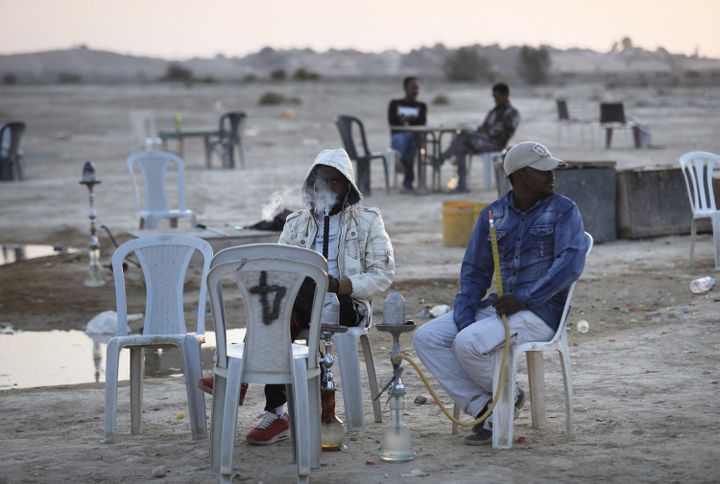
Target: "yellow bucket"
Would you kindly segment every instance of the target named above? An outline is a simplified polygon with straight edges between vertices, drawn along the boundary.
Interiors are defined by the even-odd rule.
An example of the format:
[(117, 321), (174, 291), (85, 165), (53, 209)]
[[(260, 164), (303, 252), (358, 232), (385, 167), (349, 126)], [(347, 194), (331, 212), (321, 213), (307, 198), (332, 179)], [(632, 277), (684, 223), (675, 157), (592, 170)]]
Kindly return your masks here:
[(465, 201), (445, 201), (442, 206), (443, 222), (443, 244), (446, 246), (456, 246), (463, 247), (467, 244), (473, 229), (475, 220), (474, 213), (474, 203)]
[(482, 210), (489, 204), (484, 202), (477, 202), (479, 203), (474, 203), (474, 207), (473, 220), (476, 222)]

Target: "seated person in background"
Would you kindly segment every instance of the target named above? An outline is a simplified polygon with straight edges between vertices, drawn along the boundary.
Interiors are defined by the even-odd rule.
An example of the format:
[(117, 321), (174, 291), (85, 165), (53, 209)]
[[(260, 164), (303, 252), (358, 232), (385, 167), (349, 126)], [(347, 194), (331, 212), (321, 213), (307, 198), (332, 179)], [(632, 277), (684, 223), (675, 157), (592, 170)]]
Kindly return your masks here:
[(484, 121), (475, 131), (463, 131), (454, 138), (450, 146), (441, 156), (441, 163), (454, 156), (458, 171), (458, 184), (455, 192), (467, 192), (467, 154), (497, 151), (503, 150), (521, 122), (520, 113), (510, 104), (509, 98), (510, 90), (506, 83), (496, 83), (492, 89), (492, 95), (496, 104), (494, 108), (488, 112)]
[[(405, 93), (405, 98), (392, 100), (388, 107), (388, 121), (391, 126), (421, 126), (426, 124), (427, 108), (425, 103), (417, 101), (420, 86), (417, 78), (413, 76), (404, 78), (403, 85)], [(393, 129), (391, 133), (391, 147), (400, 153), (400, 159), (404, 168), (403, 190), (411, 192), (414, 179), (413, 166), (417, 148), (417, 133)]]
[[(421, 326), (414, 334), (413, 344), (418, 356), (459, 407), (475, 419), (484, 414), (493, 397), (494, 351), (502, 351), (505, 334), (501, 316), (507, 316), (514, 344), (550, 340), (557, 331), (569, 288), (582, 272), (589, 243), (584, 232), (581, 214), (573, 201), (554, 192), (555, 168), (560, 164), (542, 144), (524, 141), (510, 149), (504, 160), (504, 170), (513, 188), (481, 212), (466, 250), (460, 273), (461, 288), (455, 299), (454, 310)], [(503, 289), (503, 297), (487, 293), (493, 282), (494, 267), (488, 217), (491, 210), (497, 232)], [(487, 421), (474, 425), (472, 434), (464, 439), (469, 446), (492, 442), (492, 432)], [(514, 405), (518, 411), (524, 403), (524, 392), (518, 388)]]
[[(360, 205), (362, 195), (355, 184), (351, 160), (344, 149), (321, 150), (307, 175), (303, 187), (307, 207), (288, 215), (278, 243), (311, 249), (324, 255), (328, 262), (328, 291), (337, 294), (340, 305), (340, 324), (346, 326), (368, 325), (372, 313), (370, 302), (372, 297), (387, 290), (394, 279), (394, 251), (379, 210)], [(247, 434), (247, 441), (252, 444), (265, 445), (288, 438), (289, 422), (284, 409), (286, 398), (285, 385), (265, 385), (265, 412), (260, 423)], [(294, 341), (300, 331), (309, 327), (315, 284), (307, 279), (299, 292), (293, 308), (291, 323), (291, 336)], [(212, 393), (213, 377), (202, 378), (199, 387)], [(241, 403), (245, 394), (241, 389)]]

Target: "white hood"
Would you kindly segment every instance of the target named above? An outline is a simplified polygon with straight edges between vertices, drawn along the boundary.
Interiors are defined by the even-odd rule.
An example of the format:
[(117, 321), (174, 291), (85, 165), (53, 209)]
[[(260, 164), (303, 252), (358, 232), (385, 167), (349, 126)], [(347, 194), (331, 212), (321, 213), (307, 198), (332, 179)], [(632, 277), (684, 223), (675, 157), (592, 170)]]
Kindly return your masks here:
[(351, 161), (347, 153), (344, 149), (327, 149), (321, 151), (317, 156), (313, 164), (309, 170), (303, 183), (303, 193), (307, 193), (313, 188), (308, 185), (308, 180), (311, 174), (317, 165), (324, 165), (337, 169), (349, 181), (350, 187), (347, 200), (348, 204), (352, 205), (357, 203), (363, 198), (362, 194), (356, 185), (354, 179), (354, 173)]

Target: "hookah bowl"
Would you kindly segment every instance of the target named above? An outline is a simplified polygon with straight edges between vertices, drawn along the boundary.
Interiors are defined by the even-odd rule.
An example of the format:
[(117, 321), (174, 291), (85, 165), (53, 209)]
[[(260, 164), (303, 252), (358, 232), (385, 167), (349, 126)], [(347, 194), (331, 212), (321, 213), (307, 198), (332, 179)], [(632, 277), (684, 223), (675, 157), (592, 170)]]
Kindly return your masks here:
[(321, 419), (321, 446), (322, 450), (341, 450), (345, 435), (344, 423), (335, 415), (335, 395), (336, 389), (331, 368), (335, 360), (331, 354), (332, 338), (335, 333), (342, 333), (347, 331), (346, 327), (335, 324), (321, 324), (321, 334), (324, 339), (324, 350), (322, 358), (320, 362), (323, 372), (322, 376), (321, 389), (322, 410)]
[(393, 344), (391, 352), (391, 357), (394, 373), (389, 399), (391, 412), (391, 418), (390, 423), (385, 431), (381, 447), (380, 457), (383, 461), (392, 462), (405, 462), (411, 460), (415, 457), (415, 453), (412, 449), (412, 436), (409, 429), (402, 419), (404, 404), (405, 387), (400, 374), (401, 361), (395, 362), (395, 357), (400, 354), (399, 336), (403, 333), (413, 331), (416, 327), (413, 321), (409, 321), (404, 324), (380, 324), (375, 327), (380, 331), (391, 333), (393, 340)]

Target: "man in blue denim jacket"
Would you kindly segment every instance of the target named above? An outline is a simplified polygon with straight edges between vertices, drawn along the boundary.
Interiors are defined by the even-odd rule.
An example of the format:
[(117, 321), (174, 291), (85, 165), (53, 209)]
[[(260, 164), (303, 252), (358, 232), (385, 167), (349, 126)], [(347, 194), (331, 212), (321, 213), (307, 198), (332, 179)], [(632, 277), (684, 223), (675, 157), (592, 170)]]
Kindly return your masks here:
[[(512, 190), (485, 208), (481, 213), (465, 252), (461, 270), (461, 288), (456, 297), (453, 311), (427, 323), (415, 332), (413, 343), (418, 356), (458, 405), (474, 418), (481, 415), (492, 398), (495, 350), (502, 350), (505, 334), (500, 316), (507, 316), (514, 344), (550, 340), (557, 330), (569, 288), (582, 272), (589, 242), (584, 232), (581, 214), (573, 201), (554, 192), (555, 170), (562, 162), (552, 156), (547, 147), (535, 142), (523, 142), (513, 147), (504, 158), (504, 170), (512, 185)], [(493, 281), (493, 259), (490, 240), (489, 221), (490, 212), (494, 219), (497, 235), (504, 295), (498, 298), (496, 293), (486, 295)], [(486, 422), (473, 426), (473, 433), (464, 439), (468, 445), (478, 445), (492, 442), (492, 432)], [(524, 403), (524, 391), (518, 390), (515, 403), (517, 411)]]

